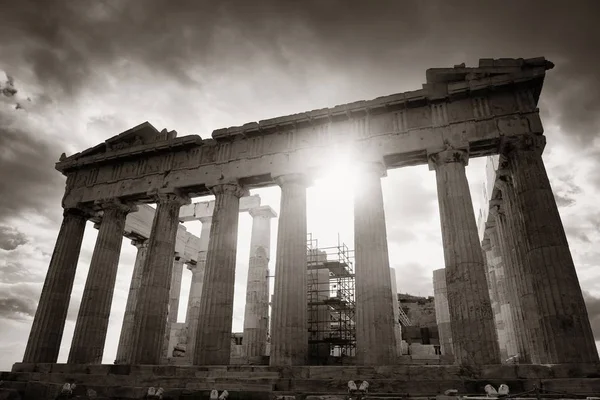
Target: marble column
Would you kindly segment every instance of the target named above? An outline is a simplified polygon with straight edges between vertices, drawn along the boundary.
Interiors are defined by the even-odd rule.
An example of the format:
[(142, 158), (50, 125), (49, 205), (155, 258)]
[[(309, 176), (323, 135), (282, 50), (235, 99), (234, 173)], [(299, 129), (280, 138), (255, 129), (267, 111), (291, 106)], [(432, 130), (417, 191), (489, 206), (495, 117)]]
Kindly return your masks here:
[(466, 151), (454, 149), (448, 149), (430, 156), (431, 163), (436, 172), (436, 176), (444, 252), (448, 301), (449, 307), (455, 360), (459, 364), (469, 364), (482, 365), (499, 363), (500, 359), (494, 320), (489, 298), (485, 267), (470, 193), (465, 171), (465, 167), (468, 161), (468, 155)]
[(398, 353), (394, 329), (394, 308), (391, 293), (392, 289), (390, 271), (384, 208), (381, 184), (381, 177), (386, 173), (383, 165), (376, 163), (363, 163), (357, 175), (354, 202), (355, 283), (356, 311), (356, 346), (357, 364), (362, 365), (387, 365), (396, 363)]
[(275, 282), (273, 299), (271, 329), (270, 365), (277, 366), (306, 365), (308, 357), (307, 270), (307, 215), (306, 194), (307, 182), (305, 176), (300, 174), (291, 174), (277, 177), (276, 182), (281, 188), (280, 217), (279, 215), (275, 275)]
[(400, 321), (400, 314), (398, 296), (397, 284), (395, 270), (394, 268), (390, 268), (390, 274), (392, 293), (393, 310), (394, 324), (394, 332), (396, 343), (397, 355), (400, 356), (402, 355), (401, 344), (402, 346), (402, 331)]
[(177, 322), (181, 288), (181, 282), (182, 278), (183, 268), (185, 261), (182, 257), (176, 254), (173, 263), (173, 268), (170, 292), (169, 311), (168, 320), (169, 326)]
[(494, 225), (484, 230), (489, 239), (490, 247), (489, 256), (495, 265), (495, 276), (498, 306), (500, 311), (501, 326), (504, 332), (506, 354), (506, 358), (501, 358), (504, 360), (509, 357), (515, 356), (518, 352), (517, 341), (514, 326), (508, 286), (508, 280), (506, 274), (505, 261), (502, 256), (497, 227)]
[(205, 282), (201, 296), (199, 325), (197, 331), (196, 346), (194, 356), (194, 365), (229, 365), (231, 343), (237, 243), (239, 210), (239, 199), (246, 193), (238, 184), (220, 184), (210, 188), (216, 197), (206, 261)]
[(570, 363), (591, 363), (599, 360), (583, 296), (560, 216), (541, 155), (545, 144), (545, 136), (529, 134), (511, 140), (503, 151), (507, 172), (512, 180), (515, 214), (522, 223), (523, 231), (520, 243), (524, 253), (524, 275), (532, 280), (533, 297), (538, 308), (536, 313), (526, 317), (537, 319), (541, 328), (536, 338), (539, 345), (539, 362), (545, 364)]
[(163, 363), (168, 363), (168, 359), (173, 355), (169, 353), (171, 334), (172, 336), (173, 325), (177, 323), (181, 288), (181, 284), (183, 269), (185, 263), (183, 258), (177, 253), (175, 253), (172, 272), (170, 290), (170, 296), (166, 330), (165, 331), (165, 337), (163, 347), (163, 354), (164, 358)]
[(125, 310), (115, 362), (115, 364), (130, 364), (132, 345), (132, 340), (134, 321), (134, 315), (139, 289), (141, 285), (141, 280), (144, 263), (146, 258), (148, 243), (147, 239), (132, 240), (131, 244), (137, 248), (137, 255), (136, 257)]
[(99, 205), (103, 213), (95, 246), (93, 253), (80, 306), (68, 360), (68, 364), (101, 364), (108, 326), (123, 237), (126, 216), (133, 208), (114, 199), (107, 201), (101, 201)]
[(250, 251), (243, 330), (243, 342), (244, 354), (248, 362), (258, 361), (265, 353), (268, 328), (268, 307), (269, 300), (268, 265), (270, 257), (271, 221), (277, 215), (270, 206), (262, 206), (248, 210), (253, 219), (251, 238)]
[(438, 327), (438, 331), (441, 353), (444, 355), (453, 356), (452, 335), (447, 295), (446, 277), (445, 268), (433, 270), (434, 303), (435, 309), (436, 323)]
[(179, 210), (182, 205), (191, 202), (187, 196), (171, 193), (155, 193), (154, 195), (157, 205), (148, 246), (147, 254), (142, 273), (142, 278), (135, 311), (134, 322), (133, 347), (131, 359), (131, 364), (160, 364), (167, 321), (171, 280), (176, 237), (179, 221)]
[(65, 209), (63, 219), (49, 266), (29, 336), (23, 360), (24, 363), (56, 363), (63, 334), (70, 299), (86, 223), (87, 215), (79, 209)]
[(497, 272), (497, 259), (492, 255), (490, 239), (486, 236), (482, 242), (483, 259), (486, 270), (486, 276), (491, 307), (494, 318), (496, 334), (499, 348), (500, 360), (502, 361), (508, 359), (508, 352), (506, 346), (506, 334), (502, 318), (500, 304), (498, 299)]
[(200, 305), (204, 281), (206, 258), (212, 221), (212, 217), (202, 217), (200, 220), (202, 224), (200, 239), (200, 249), (196, 265), (188, 265), (188, 269), (192, 272), (192, 277), (188, 302), (186, 318), (187, 335), (186, 352), (186, 357), (191, 362), (193, 361), (198, 327), (199, 329)]
[(515, 342), (519, 363), (531, 363), (533, 349), (529, 340), (524, 318), (524, 304), (520, 294), (527, 291), (524, 289), (525, 283), (518, 274), (522, 269), (522, 261), (519, 252), (515, 251), (516, 244), (518, 240), (514, 233), (514, 229), (507, 214), (506, 201), (502, 200), (490, 208), (490, 214), (494, 216), (496, 229), (497, 231), (501, 256), (504, 261), (504, 266), (508, 300), (510, 307), (512, 323), (515, 334)]

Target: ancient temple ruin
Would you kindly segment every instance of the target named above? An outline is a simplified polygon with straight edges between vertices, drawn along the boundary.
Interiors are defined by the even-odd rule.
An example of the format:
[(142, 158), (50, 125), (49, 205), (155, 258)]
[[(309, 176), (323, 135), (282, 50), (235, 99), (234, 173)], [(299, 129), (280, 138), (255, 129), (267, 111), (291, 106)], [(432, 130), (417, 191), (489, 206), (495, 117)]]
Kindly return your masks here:
[[(313, 177), (340, 151), (350, 151), (359, 170), (357, 195), (354, 200), (355, 364), (365, 366), (361, 373), (389, 392), (444, 393), (440, 378), (469, 390), (470, 385), (481, 385), (484, 380), (513, 380), (524, 389), (530, 379), (549, 380), (550, 387), (561, 388), (558, 377), (577, 378), (580, 393), (591, 393), (600, 387), (599, 380), (587, 377), (598, 371), (598, 356), (575, 268), (541, 156), (546, 142), (537, 106), (546, 71), (554, 65), (543, 58), (527, 59), (481, 59), (477, 67), (432, 68), (426, 71), (426, 83), (417, 90), (215, 130), (207, 140), (195, 135), (177, 137), (176, 131), (158, 131), (148, 121), (83, 152), (61, 157), (55, 168), (68, 177), (63, 200), (64, 216), (22, 363), (15, 364), (14, 371), (33, 371), (34, 365), (55, 365), (53, 371), (79, 371), (83, 363), (104, 374), (119, 366), (100, 366), (122, 238), (128, 215), (147, 202), (157, 204), (150, 231), (144, 238), (144, 254), (140, 262), (130, 340), (123, 356), (130, 374), (162, 363), (170, 313), (173, 269), (193, 259), (177, 259), (176, 238), (180, 221), (192, 197), (214, 194), (215, 198), (209, 235), (203, 235), (194, 268), (204, 267), (201, 295), (190, 301), (194, 317), (189, 319), (186, 354), (192, 366), (225, 366), (230, 364), (232, 314), (239, 211), (249, 189), (277, 185), (281, 188), (272, 308), (269, 366), (286, 371), (306, 371), (273, 378), (272, 391), (320, 389), (319, 379), (341, 379), (339, 370), (295, 369), (307, 364), (309, 353), (306, 190)], [(381, 182), (388, 169), (427, 164), (436, 176), (445, 262), (444, 287), (448, 309), (443, 346), (451, 348), (456, 365), (469, 366), (474, 375), (465, 382), (456, 366), (398, 366), (397, 314), (393, 301)], [(250, 267), (260, 271), (249, 275), (248, 284), (262, 300), (247, 299), (244, 333), (248, 354), (261, 355), (263, 349), (250, 338), (266, 335), (266, 321), (252, 318), (252, 312), (264, 315), (265, 263), (269, 256), (266, 222), (275, 215), (268, 208), (248, 208), (255, 219)], [(70, 366), (55, 366), (86, 221), (97, 217), (99, 231), (69, 359)], [(501, 254), (509, 290), (513, 342), (524, 364), (519, 371), (498, 365), (507, 354), (500, 344), (489, 288), (489, 267)], [(465, 170), (470, 158), (499, 155), (482, 249)], [(192, 388), (204, 388), (202, 380), (190, 377)], [(565, 372), (566, 365), (578, 365), (577, 373)], [(383, 364), (390, 368), (369, 374)], [(395, 383), (376, 383), (383, 377)], [(531, 364), (557, 364), (551, 367)]]

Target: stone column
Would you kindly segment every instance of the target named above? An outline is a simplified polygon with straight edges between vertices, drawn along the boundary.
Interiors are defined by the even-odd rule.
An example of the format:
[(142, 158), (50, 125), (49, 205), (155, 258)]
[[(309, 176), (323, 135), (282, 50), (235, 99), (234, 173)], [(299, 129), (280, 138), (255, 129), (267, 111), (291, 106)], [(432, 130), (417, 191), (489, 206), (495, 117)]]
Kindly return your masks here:
[(233, 310), (237, 242), (239, 211), (239, 199), (246, 193), (238, 184), (220, 184), (210, 188), (216, 198), (206, 262), (205, 281), (201, 296), (199, 325), (197, 329), (197, 335), (194, 361), (194, 365), (229, 365), (230, 356)]
[(504, 327), (499, 300), (497, 281), (497, 259), (493, 256), (489, 237), (485, 237), (482, 243), (483, 258), (486, 271), (486, 275), (491, 306), (494, 319), (497, 338), (499, 348), (500, 360), (502, 361), (508, 359), (508, 353), (506, 345), (506, 333)]
[(512, 140), (505, 148), (506, 168), (512, 182), (514, 193), (515, 213), (523, 223), (523, 235), (520, 242), (524, 252), (524, 274), (531, 279), (533, 287), (533, 297), (538, 308), (537, 313), (526, 318), (537, 318), (541, 328), (539, 334), (539, 362), (546, 364), (569, 363), (587, 363), (598, 362), (598, 355), (581, 289), (559, 213), (541, 155), (545, 144), (545, 136), (529, 134)]
[(132, 240), (131, 244), (137, 247), (137, 254), (135, 262), (126, 305), (116, 357), (115, 364), (130, 364), (132, 347), (132, 339), (134, 323), (134, 315), (139, 289), (141, 284), (141, 280), (144, 263), (146, 258), (148, 242), (145, 238), (140, 240)]
[(495, 276), (497, 292), (497, 299), (500, 312), (501, 325), (504, 332), (506, 353), (506, 358), (515, 356), (518, 352), (517, 342), (514, 325), (508, 285), (508, 281), (506, 274), (505, 261), (501, 254), (501, 246), (499, 241), (497, 227), (494, 225), (486, 229), (486, 235), (489, 237), (490, 247), (489, 257), (494, 260), (495, 268)]
[(44, 283), (23, 359), (23, 363), (56, 363), (60, 347), (75, 275), (87, 218), (86, 214), (76, 209), (65, 209), (63, 219)]
[(185, 262), (183, 258), (176, 254), (173, 263), (173, 268), (170, 292), (169, 311), (168, 319), (169, 325), (177, 322), (179, 305), (181, 288), (181, 283), (183, 270), (183, 266)]
[(134, 323), (133, 348), (131, 360), (131, 364), (160, 364), (167, 320), (169, 301), (169, 297), (176, 237), (179, 222), (178, 218), (181, 205), (189, 203), (188, 197), (171, 193), (154, 194), (157, 205), (148, 246), (146, 261), (143, 268), (141, 284), (135, 311)]
[(258, 361), (265, 353), (268, 328), (268, 305), (269, 301), (268, 266), (270, 257), (271, 221), (277, 215), (270, 206), (261, 206), (248, 211), (253, 218), (251, 238), (249, 263), (243, 331), (243, 340), (244, 354), (249, 362)]
[(436, 321), (438, 327), (438, 331), (441, 353), (444, 355), (453, 356), (452, 335), (447, 295), (446, 277), (445, 268), (433, 270), (434, 301)]
[(394, 268), (390, 268), (390, 274), (392, 293), (392, 299), (394, 310), (394, 331), (396, 342), (397, 352), (398, 356), (402, 355), (401, 345), (402, 341), (402, 331), (400, 321), (400, 314), (398, 296), (397, 284), (395, 270)]
[(163, 363), (168, 363), (168, 359), (172, 356), (169, 352), (170, 344), (173, 328), (173, 324), (177, 323), (181, 287), (181, 283), (184, 263), (184, 259), (176, 252), (173, 262), (173, 267), (171, 279), (169, 307), (168, 311), (167, 324), (165, 332), (165, 337), (163, 347), (163, 354), (164, 358)]
[(281, 201), (278, 229), (274, 292), (273, 299), (271, 329), (270, 366), (296, 365), (305, 365), (308, 357), (307, 288), (307, 233), (306, 220), (307, 216), (306, 199), (306, 178), (299, 174), (282, 175), (275, 180), (281, 188)]
[(494, 320), (490, 303), (483, 257), (470, 193), (465, 171), (465, 167), (468, 161), (467, 151), (449, 149), (430, 156), (431, 167), (435, 167), (446, 272), (447, 292), (452, 332), (454, 356), (458, 364), (471, 364), (482, 365), (499, 363), (500, 359)]
[(68, 360), (68, 364), (101, 364), (107, 331), (123, 237), (126, 215), (132, 210), (131, 206), (122, 204), (119, 200), (112, 200), (97, 202), (103, 212), (95, 247), (93, 253), (78, 315)]
[(192, 277), (186, 318), (187, 332), (186, 356), (192, 363), (194, 356), (195, 347), (197, 336), (197, 329), (199, 328), (200, 306), (201, 298), (203, 287), (205, 271), (206, 258), (212, 221), (212, 217), (202, 217), (200, 220), (202, 224), (200, 239), (200, 249), (196, 265), (188, 265), (188, 269), (192, 272)]
[(374, 163), (370, 164), (364, 163), (357, 177), (354, 201), (355, 266), (356, 284), (355, 288), (356, 304), (356, 347), (357, 363), (367, 365), (387, 365), (396, 363), (398, 351), (394, 331), (394, 309), (391, 293), (392, 292), (384, 208), (381, 184), (381, 178), (385, 172), (383, 165)]
[[(501, 256), (504, 261), (506, 283), (508, 300), (510, 305), (510, 313), (515, 334), (515, 342), (519, 363), (530, 364), (532, 359), (531, 355), (534, 349), (529, 339), (527, 330), (525, 326), (524, 313), (524, 308), (526, 304), (521, 295), (527, 292), (526, 284), (521, 277), (519, 271), (523, 270), (522, 266), (523, 262), (520, 256), (520, 252), (516, 251), (518, 239), (514, 232), (516, 231), (510, 222), (511, 218), (506, 215), (509, 211), (507, 210), (506, 201), (502, 200), (490, 208), (490, 213), (494, 216), (498, 237)], [(505, 186), (502, 192), (506, 192)]]

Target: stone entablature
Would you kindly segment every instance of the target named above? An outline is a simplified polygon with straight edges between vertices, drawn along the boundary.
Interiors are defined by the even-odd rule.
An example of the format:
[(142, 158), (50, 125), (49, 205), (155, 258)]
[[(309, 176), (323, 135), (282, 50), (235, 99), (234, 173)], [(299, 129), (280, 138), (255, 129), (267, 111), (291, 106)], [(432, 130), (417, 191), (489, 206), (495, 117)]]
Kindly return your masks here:
[[(218, 183), (237, 181), (247, 188), (272, 185), (277, 175), (310, 171), (323, 167), (339, 149), (334, 143), (351, 148), (360, 146), (362, 158), (384, 162), (387, 168), (428, 163), (428, 155), (448, 147), (468, 148), (470, 158), (498, 153), (502, 137), (532, 133), (541, 134), (543, 130), (536, 106), (546, 70), (554, 65), (542, 58), (523, 60), (481, 60), (478, 68), (454, 67), (427, 70), (428, 82), (419, 90), (283, 117), (246, 124), (242, 126), (215, 130), (212, 139), (202, 140), (197, 134), (175, 139), (174, 132), (168, 133), (171, 139), (142, 144), (134, 139), (138, 130), (158, 132), (147, 122), (93, 148), (63, 159), (55, 167), (68, 177), (63, 205), (70, 208), (102, 198), (121, 197), (148, 203), (148, 192), (155, 190), (170, 191), (180, 189), (193, 196), (209, 194), (208, 187)], [(126, 146), (118, 146), (119, 141), (126, 141)]]

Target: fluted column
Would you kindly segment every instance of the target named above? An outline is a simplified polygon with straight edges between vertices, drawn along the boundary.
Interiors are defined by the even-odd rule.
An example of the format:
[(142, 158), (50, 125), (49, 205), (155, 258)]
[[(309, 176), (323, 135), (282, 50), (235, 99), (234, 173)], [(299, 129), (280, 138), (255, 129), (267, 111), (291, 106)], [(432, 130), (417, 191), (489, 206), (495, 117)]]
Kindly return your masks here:
[(181, 287), (181, 283), (183, 270), (184, 260), (177, 252), (175, 255), (173, 262), (173, 266), (170, 289), (170, 296), (168, 314), (163, 349), (164, 363), (168, 363), (168, 358), (172, 356), (169, 353), (169, 346), (171, 338), (171, 333), (173, 328), (173, 324), (177, 323)]
[(436, 323), (438, 327), (438, 332), (441, 351), (442, 355), (453, 356), (452, 333), (450, 323), (450, 318), (447, 295), (446, 277), (445, 268), (433, 270), (434, 303), (435, 309)]
[(180, 297), (182, 275), (183, 271), (184, 259), (178, 255), (176, 255), (173, 262), (173, 268), (170, 292), (169, 313), (168, 317), (168, 321), (170, 325), (177, 322), (178, 313)]
[(291, 174), (278, 177), (276, 181), (281, 188), (280, 216), (278, 223), (278, 229), (274, 291), (272, 311), (271, 332), (270, 365), (276, 366), (289, 365), (306, 365), (308, 355), (307, 296), (307, 262), (306, 245), (307, 235), (306, 180), (304, 176), (299, 174)]
[(135, 311), (134, 322), (133, 348), (131, 360), (132, 364), (160, 364), (168, 313), (169, 297), (176, 237), (179, 222), (178, 218), (181, 205), (189, 203), (187, 196), (170, 193), (153, 194), (157, 205), (148, 246), (148, 250), (142, 274), (142, 279)]
[(369, 164), (364, 163), (357, 177), (354, 200), (355, 273), (356, 277), (355, 295), (356, 299), (356, 352), (358, 364), (371, 365), (395, 364), (398, 354), (394, 330), (394, 317), (390, 271), (384, 208), (381, 184), (381, 177), (385, 172), (384, 166), (375, 163)]
[(494, 320), (491, 308), (485, 269), (472, 202), (465, 171), (465, 167), (468, 161), (467, 151), (448, 149), (429, 157), (436, 172), (436, 177), (446, 272), (447, 291), (452, 333), (454, 356), (458, 364), (492, 364), (499, 363), (500, 359)]
[(127, 213), (131, 211), (131, 207), (113, 199), (113, 200), (98, 202), (103, 213), (96, 242), (89, 269), (78, 315), (68, 360), (69, 364), (101, 364), (106, 337), (118, 266), (123, 238), (124, 229)]
[(66, 209), (49, 266), (29, 337), (23, 360), (24, 363), (55, 363), (57, 360), (63, 333), (77, 265), (84, 233), (87, 217), (82, 211), (75, 209)]
[(249, 266), (248, 272), (243, 331), (243, 340), (244, 354), (249, 363), (265, 354), (268, 326), (268, 305), (269, 301), (268, 266), (270, 257), (271, 221), (276, 215), (272, 208), (268, 206), (262, 206), (248, 210), (253, 219), (251, 238)]
[(497, 280), (497, 265), (498, 261), (493, 255), (489, 237), (485, 237), (482, 243), (483, 258), (486, 271), (486, 275), (491, 306), (495, 324), (496, 335), (499, 347), (500, 361), (508, 359), (508, 353), (506, 345), (506, 333), (504, 327), (499, 300)]
[(202, 217), (200, 220), (202, 224), (200, 239), (200, 248), (197, 263), (194, 265), (188, 265), (188, 269), (192, 272), (192, 277), (188, 302), (186, 318), (187, 333), (186, 356), (190, 361), (193, 361), (197, 335), (197, 329), (199, 328), (200, 306), (204, 281), (206, 258), (212, 221), (212, 217)]
[(523, 264), (519, 253), (515, 249), (515, 244), (518, 240), (511, 222), (511, 218), (507, 216), (507, 201), (503, 200), (490, 208), (490, 212), (494, 217), (499, 240), (499, 246), (502, 258), (504, 262), (508, 300), (510, 305), (511, 316), (514, 332), (515, 330), (515, 341), (519, 363), (531, 363), (532, 346), (528, 337), (528, 332), (525, 326), (524, 313), (524, 308), (526, 304), (522, 299), (521, 293), (526, 292), (525, 283), (519, 274), (522, 269), (521, 265)]
[(137, 248), (137, 254), (135, 262), (126, 305), (116, 357), (115, 364), (129, 364), (131, 359), (133, 329), (134, 325), (134, 316), (136, 303), (141, 282), (142, 273), (147, 252), (148, 240), (143, 239), (141, 240), (132, 240), (132, 244)]
[(220, 184), (210, 188), (216, 198), (206, 262), (205, 281), (201, 297), (199, 323), (194, 358), (194, 365), (228, 365), (230, 360), (231, 335), (233, 312), (233, 308), (239, 210), (239, 200), (246, 192), (236, 184)]
[(397, 354), (399, 357), (402, 356), (401, 346), (402, 342), (402, 331), (400, 321), (400, 314), (398, 296), (397, 283), (396, 276), (394, 268), (390, 268), (390, 277), (391, 281), (392, 297), (394, 326), (394, 330), (396, 345)]
[(501, 251), (501, 246), (499, 240), (497, 228), (494, 225), (486, 229), (486, 234), (489, 238), (490, 246), (489, 256), (495, 262), (495, 276), (497, 299), (500, 315), (501, 325), (505, 342), (506, 356), (503, 360), (518, 354), (517, 342), (513, 320), (513, 307), (511, 307), (510, 300), (507, 275), (505, 266), (506, 262), (502, 256)]
[(546, 364), (598, 362), (598, 355), (581, 289), (563, 226), (541, 155), (545, 144), (545, 136), (530, 134), (512, 140), (505, 148), (506, 168), (512, 180), (516, 216), (522, 221), (523, 233), (520, 243), (524, 252), (524, 275), (531, 278), (533, 289), (532, 294), (538, 309), (536, 314), (527, 318), (538, 318), (540, 329), (538, 334), (539, 362)]

